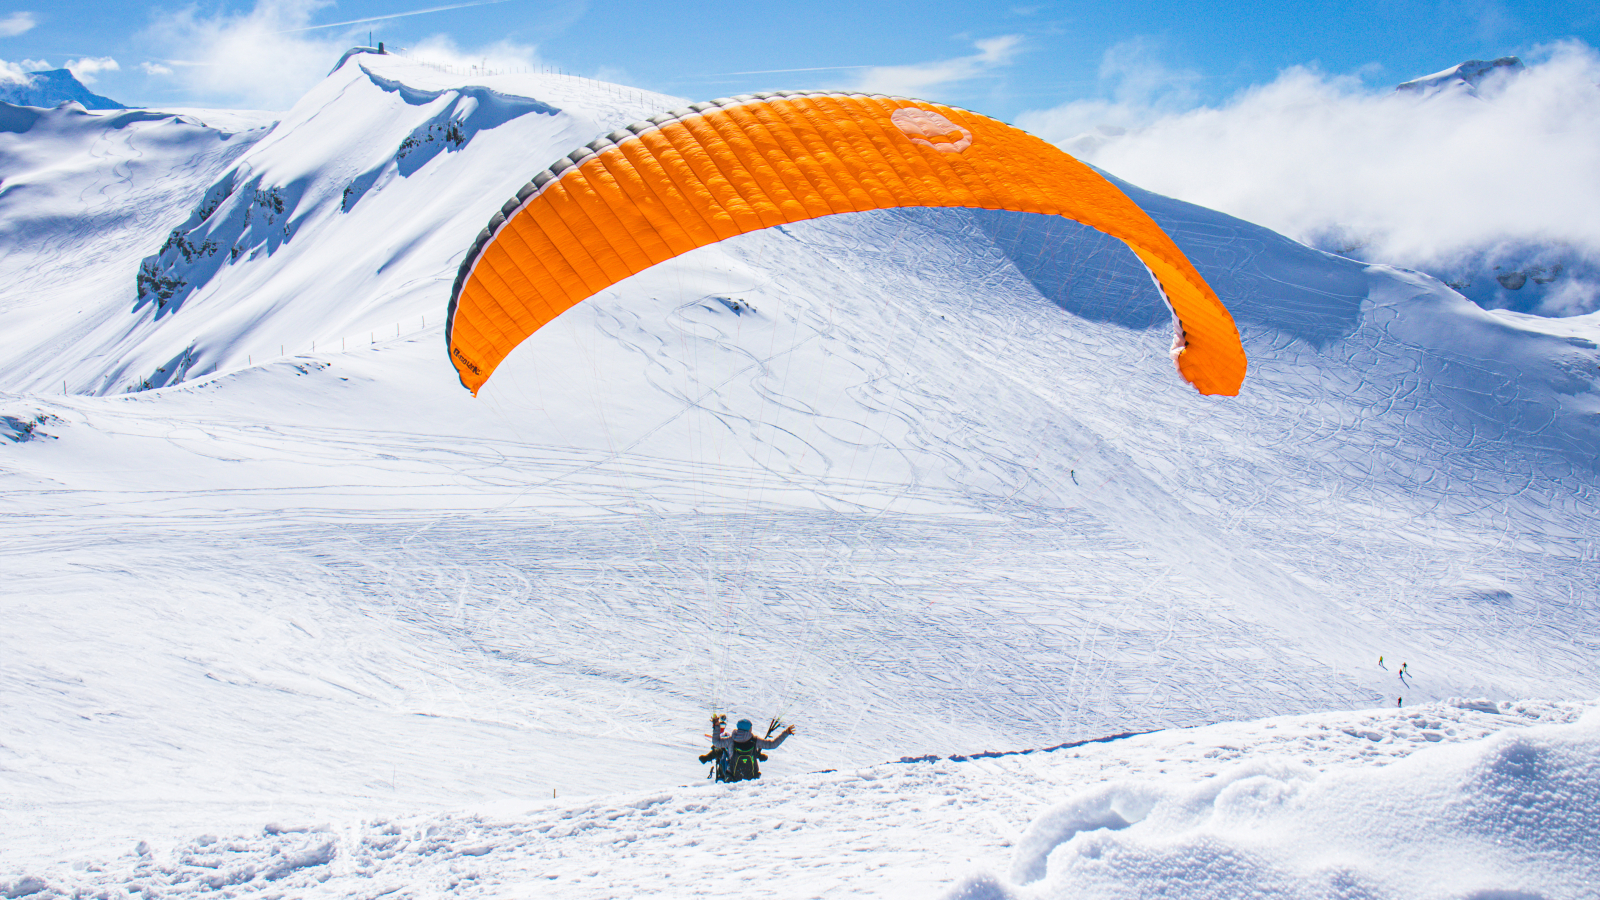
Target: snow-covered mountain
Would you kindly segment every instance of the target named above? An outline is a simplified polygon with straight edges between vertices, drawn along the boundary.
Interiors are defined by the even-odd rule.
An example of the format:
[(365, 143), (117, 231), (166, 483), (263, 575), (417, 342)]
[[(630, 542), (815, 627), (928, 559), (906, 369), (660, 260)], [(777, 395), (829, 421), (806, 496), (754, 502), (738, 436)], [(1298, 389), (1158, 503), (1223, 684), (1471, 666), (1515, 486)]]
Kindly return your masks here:
[(1475, 96), (1488, 83), (1495, 79), (1514, 77), (1527, 69), (1519, 57), (1507, 56), (1488, 61), (1480, 60), (1470, 60), (1433, 74), (1404, 82), (1396, 86), (1397, 92), (1418, 94), (1424, 96), (1430, 96), (1441, 91), (1459, 91)]
[(90, 110), (125, 109), (124, 105), (108, 98), (95, 94), (79, 81), (70, 70), (64, 68), (29, 72), (15, 80), (0, 81), (0, 102), (16, 106), (51, 108), (70, 102)]
[[(182, 878), (188, 892), (405, 872), (359, 861), (438, 848), (463, 861), (512, 845), (449, 819), (353, 825), (556, 791), (558, 803), (505, 826), (576, 835), (578, 822), (747, 796), (694, 787), (703, 718), (715, 708), (800, 722), (749, 803), (819, 791), (814, 823), (848, 816), (826, 793), (887, 759), (1058, 745), (1113, 734), (1294, 713), (1324, 713), (1331, 729), (1419, 721), (1372, 708), (1427, 704), (1418, 730), (1475, 742), (1510, 725), (1464, 728), (1458, 710), (1499, 717), (1514, 709), (1447, 699), (1595, 696), (1600, 321), (1484, 310), (1428, 276), (1321, 253), (1252, 224), (1126, 186), (1183, 248), (1237, 317), (1252, 364), (1238, 399), (1199, 397), (1171, 372), (1168, 318), (1147, 276), (1125, 247), (1067, 221), (984, 211), (912, 210), (834, 217), (730, 239), (653, 268), (583, 303), (523, 344), (476, 399), (460, 388), (443, 353), (442, 319), (458, 264), (474, 236), (521, 184), (574, 146), (682, 101), (560, 75), (457, 75), (403, 57), (354, 53), (290, 112), (14, 110), (0, 134), (0, 470), (7, 634), (0, 697), (24, 724), (0, 741), (0, 866), (19, 869), (9, 894)], [(945, 771), (923, 781), (883, 780), (888, 795), (925, 797), (926, 822), (961, 778)], [(1153, 778), (1189, 738), (1156, 736), (1136, 776)], [(527, 869), (541, 896), (628, 893), (614, 884), (568, 888)], [(884, 846), (879, 863), (915, 866), (957, 845), (926, 841), (913, 855)], [(976, 790), (975, 817), (1005, 808), (1005, 770)], [(1382, 728), (1327, 757), (1359, 765)], [(197, 837), (281, 825), (255, 845)], [(51, 862), (70, 855), (113, 875), (72, 877)], [(467, 893), (464, 868), (445, 868), (434, 893)], [(529, 860), (590, 848), (525, 840)], [(1542, 745), (1592, 742), (1592, 717)], [(977, 879), (969, 896), (1004, 896), (1013, 882)], [(1019, 841), (1014, 820), (981, 853)], [(561, 805), (571, 794), (644, 793)], [(675, 811), (668, 827), (717, 827)], [(1262, 734), (1238, 744), (1273, 754)], [(743, 864), (713, 845), (715, 865)]]

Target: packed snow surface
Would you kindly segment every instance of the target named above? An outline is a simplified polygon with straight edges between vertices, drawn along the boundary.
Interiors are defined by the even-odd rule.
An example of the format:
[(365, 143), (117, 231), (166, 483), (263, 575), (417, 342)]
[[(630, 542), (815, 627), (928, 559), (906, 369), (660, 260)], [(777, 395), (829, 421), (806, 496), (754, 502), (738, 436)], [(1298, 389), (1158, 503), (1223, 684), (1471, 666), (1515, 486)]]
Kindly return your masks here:
[[(0, 666), (0, 889), (7, 896), (141, 893), (626, 895), (763, 892), (964, 893), (967, 897), (1140, 896), (1191, 885), (1212, 895), (1593, 896), (1594, 824), (1561, 816), (1593, 802), (1595, 719), (1586, 703), (1511, 701), (1600, 694), (1596, 572), (1600, 321), (1486, 311), (1430, 277), (1323, 254), (1249, 223), (1125, 186), (1179, 243), (1235, 314), (1252, 364), (1240, 398), (1199, 397), (1171, 371), (1169, 314), (1127, 248), (1066, 220), (984, 211), (908, 210), (832, 217), (731, 239), (653, 268), (579, 305), (521, 345), (475, 400), (458, 385), (443, 351), (443, 312), (462, 252), (526, 179), (575, 146), (683, 101), (563, 76), (456, 75), (397, 57), (359, 53), (287, 113), (16, 111), (0, 131), (0, 543), (5, 559)], [(799, 723), (758, 786), (695, 786), (710, 712)], [(1058, 746), (1128, 732), (1156, 733), (1040, 753), (952, 759), (976, 751)], [(1307, 850), (1311, 828), (1337, 831), (1324, 850)], [(1406, 821), (1427, 840), (1390, 845)]]
[(1321, 714), (1164, 732), (1043, 750), (914, 760), (751, 783), (618, 793), (580, 800), (524, 798), (445, 814), (388, 816), (355, 822), (271, 821), (248, 833), (211, 833), (171, 842), (139, 842), (106, 853), (27, 869), (0, 884), (6, 896), (321, 897), (492, 897), (609, 898), (638, 895), (728, 898), (760, 894), (776, 898), (855, 896), (968, 898), (1312, 898), (1587, 898), (1599, 892), (1600, 706), (1453, 700), (1412, 710)]

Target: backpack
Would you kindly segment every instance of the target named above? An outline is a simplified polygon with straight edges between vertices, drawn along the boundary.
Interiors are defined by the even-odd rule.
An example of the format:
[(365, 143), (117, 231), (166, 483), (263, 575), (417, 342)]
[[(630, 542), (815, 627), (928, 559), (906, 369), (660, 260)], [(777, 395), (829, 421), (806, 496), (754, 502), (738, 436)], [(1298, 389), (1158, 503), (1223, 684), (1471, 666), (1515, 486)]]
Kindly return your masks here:
[(768, 758), (760, 749), (758, 740), (753, 736), (747, 741), (733, 743), (719, 763), (718, 780), (730, 782), (749, 780), (760, 779), (759, 761), (764, 761)]

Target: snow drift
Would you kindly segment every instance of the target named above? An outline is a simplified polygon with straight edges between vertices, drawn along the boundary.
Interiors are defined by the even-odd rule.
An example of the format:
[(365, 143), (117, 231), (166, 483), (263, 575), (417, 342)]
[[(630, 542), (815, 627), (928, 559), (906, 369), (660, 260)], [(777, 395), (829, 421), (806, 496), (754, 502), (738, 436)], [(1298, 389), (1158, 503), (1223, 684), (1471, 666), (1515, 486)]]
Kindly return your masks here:
[[(1339, 896), (1441, 898), (1476, 897), (1586, 897), (1600, 886), (1600, 825), (1589, 812), (1600, 799), (1600, 716), (1592, 710), (1578, 722), (1497, 733), (1482, 741), (1427, 750), (1384, 768), (1346, 767), (1328, 771), (1272, 754), (1234, 765), (1201, 782), (1113, 781), (1064, 801), (1035, 820), (1019, 840), (1009, 879), (975, 878), (949, 895), (953, 898), (1095, 898), (1163, 896), (1177, 892), (1196, 899), (1267, 895), (1296, 898)], [(1442, 741), (1445, 722), (1435, 720), (1425, 740)]]

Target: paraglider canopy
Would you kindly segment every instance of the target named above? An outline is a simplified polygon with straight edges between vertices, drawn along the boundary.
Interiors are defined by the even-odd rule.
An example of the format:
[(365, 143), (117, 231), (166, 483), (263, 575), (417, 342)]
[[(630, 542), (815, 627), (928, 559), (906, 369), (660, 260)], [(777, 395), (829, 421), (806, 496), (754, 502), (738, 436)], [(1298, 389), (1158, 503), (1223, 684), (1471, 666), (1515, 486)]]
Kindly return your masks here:
[(463, 261), (452, 295), (446, 333), (449, 355), (464, 385), (475, 394), (514, 347), (575, 304), (638, 272), (698, 247), (751, 231), (833, 214), (902, 207), (969, 207), (1065, 216), (1126, 242), (1150, 272), (1175, 316), (1173, 355), (1181, 375), (1203, 394), (1237, 395), (1248, 364), (1229, 312), (1169, 236), (1118, 188), (1092, 169), (1047, 142), (996, 120), (938, 103), (858, 93), (780, 92), (698, 103), (603, 136), (565, 156), (526, 185), (496, 214)]

